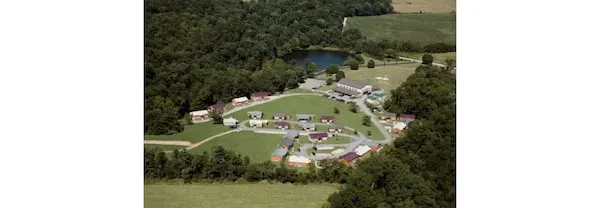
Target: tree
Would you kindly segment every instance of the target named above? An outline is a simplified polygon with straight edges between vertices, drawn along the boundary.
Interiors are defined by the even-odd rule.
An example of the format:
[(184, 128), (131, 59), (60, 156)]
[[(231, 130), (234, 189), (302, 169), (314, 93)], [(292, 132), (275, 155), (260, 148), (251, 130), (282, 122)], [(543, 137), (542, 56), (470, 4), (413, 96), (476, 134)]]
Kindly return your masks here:
[(334, 114), (339, 114), (340, 112), (338, 108), (336, 107), (334, 107)]
[(432, 65), (432, 64), (434, 60), (433, 56), (430, 54), (424, 54), (422, 58), (422, 64), (427, 65)]
[(367, 67), (370, 68), (374, 68), (375, 67), (375, 63), (372, 59), (368, 61)]
[(342, 71), (338, 71), (336, 75), (336, 82), (344, 78), (345, 78), (345, 73)]
[(220, 112), (216, 111), (210, 111), (209, 113), (209, 117), (212, 118), (213, 122), (213, 124), (222, 124), (223, 122), (223, 118)]
[(358, 131), (356, 130), (353, 132), (356, 136), (358, 133)]
[(371, 136), (372, 133), (369, 129), (367, 132), (367, 136)]
[(447, 71), (448, 70), (452, 70), (454, 68), (455, 64), (455, 60), (450, 58), (446, 58), (448, 59), (445, 59), (445, 63)]
[(353, 59), (347, 61), (344, 63), (347, 63), (351, 70), (358, 70), (359, 68), (359, 62), (357, 60)]
[(330, 75), (335, 74), (339, 71), (338, 65), (334, 64), (331, 64), (330, 66), (326, 68), (326, 74)]
[(362, 125), (366, 126), (370, 126), (371, 125), (370, 116), (365, 115), (364, 117), (363, 115), (362, 121)]
[(355, 113), (357, 113), (357, 107), (355, 103), (350, 103), (349, 107), (349, 111)]
[(389, 62), (389, 59), (389, 58), (396, 59), (398, 58), (397, 52), (393, 49), (386, 49), (385, 51), (384, 49), (384, 54), (385, 58), (387, 58)]
[(332, 78), (328, 78), (326, 81), (327, 86), (328, 85), (331, 85), (333, 83), (333, 79)]

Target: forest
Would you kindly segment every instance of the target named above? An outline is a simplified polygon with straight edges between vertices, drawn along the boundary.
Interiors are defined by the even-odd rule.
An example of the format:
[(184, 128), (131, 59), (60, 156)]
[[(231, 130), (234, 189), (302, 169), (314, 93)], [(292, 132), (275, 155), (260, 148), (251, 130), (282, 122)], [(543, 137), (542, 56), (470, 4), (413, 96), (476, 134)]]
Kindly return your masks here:
[[(405, 133), (378, 153), (370, 153), (369, 157), (358, 161), (354, 167), (346, 167), (335, 159), (322, 161), (320, 165), (324, 169), (318, 169), (312, 164), (308, 167), (308, 171), (303, 171), (267, 161), (259, 164), (251, 164), (249, 158), (216, 146), (211, 153), (204, 152), (200, 155), (191, 155), (185, 151), (176, 151), (169, 155), (158, 149), (144, 150), (144, 173), (146, 178), (161, 179), (182, 179), (187, 182), (202, 181), (234, 181), (242, 179), (252, 182), (265, 180), (286, 183), (312, 183), (329, 182), (346, 184), (339, 191), (330, 195), (324, 207), (346, 208), (413, 207), (424, 207), (428, 208), (455, 207), (456, 127), (455, 123), (456, 113), (456, 79), (449, 69), (436, 67), (430, 64), (419, 66), (414, 73), (401, 85), (392, 91), (392, 98), (386, 102), (384, 108), (389, 112), (415, 114), (417, 119), (409, 124)], [(432, 59), (426, 55), (426, 63), (432, 63)]]
[(424, 46), (409, 42), (380, 41), (365, 39), (356, 28), (342, 31), (342, 21), (344, 17), (378, 15), (392, 13), (391, 0), (339, 0), (335, 1), (317, 0), (260, 0), (254, 1), (224, 0), (145, 0), (144, 41), (144, 133), (153, 135), (172, 134), (183, 130), (182, 116), (190, 111), (204, 109), (208, 106), (220, 102), (227, 102), (236, 97), (245, 96), (257, 91), (278, 92), (294, 88), (315, 70), (309, 66), (297, 67), (282, 61), (280, 57), (295, 50), (305, 49), (312, 45), (336, 47), (356, 53), (367, 53), (380, 58), (384, 56), (384, 50), (388, 49), (411, 52), (453, 50), (455, 46), (449, 46), (442, 43), (436, 45)]

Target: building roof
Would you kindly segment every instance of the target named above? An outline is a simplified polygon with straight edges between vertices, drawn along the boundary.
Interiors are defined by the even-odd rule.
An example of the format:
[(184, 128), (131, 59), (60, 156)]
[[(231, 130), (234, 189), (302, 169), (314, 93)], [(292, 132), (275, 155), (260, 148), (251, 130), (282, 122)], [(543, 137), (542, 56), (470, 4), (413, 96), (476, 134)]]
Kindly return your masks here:
[(248, 98), (244, 96), (244, 97), (235, 98), (234, 97), (233, 102), (244, 102), (248, 101)]
[(381, 114), (383, 115), (381, 116), (390, 117), (397, 117), (397, 114), (395, 113), (385, 112)]
[(190, 112), (190, 115), (193, 117), (199, 116), (203, 116), (208, 115), (208, 111), (206, 110), (199, 110), (201, 111), (196, 111)]
[(344, 85), (360, 89), (370, 84), (357, 80), (354, 80), (343, 78), (342, 79), (338, 81), (338, 84)]
[(274, 114), (274, 117), (285, 117), (285, 114), (283, 113), (278, 113)]
[(311, 123), (304, 123), (302, 124), (303, 128), (314, 128), (317, 126), (315, 124)]
[(259, 124), (268, 123), (268, 120), (249, 120), (249, 123), (252, 124)]
[(365, 145), (361, 145), (355, 149), (355, 151), (358, 155), (362, 156), (371, 150), (371, 148), (369, 146)]
[(328, 137), (328, 133), (324, 132), (316, 132), (318, 133), (313, 133), (309, 134), (309, 137), (315, 139), (323, 138), (324, 137)]
[(289, 126), (289, 122), (279, 121), (274, 123), (276, 124), (274, 125), (279, 126)]
[(310, 114), (296, 114), (297, 118), (300, 119), (311, 119), (309, 118), (313, 116)]
[(280, 147), (276, 149), (275, 150), (271, 155), (272, 156), (278, 156), (283, 157), (287, 154), (287, 150), (283, 148)]
[(412, 114), (401, 114), (399, 117), (403, 119), (414, 119), (412, 120), (416, 119), (416, 116)]
[(327, 128), (332, 129), (344, 129), (344, 125), (340, 124), (332, 124)]
[(349, 153), (343, 155), (339, 157), (339, 158), (349, 162), (351, 162), (355, 160), (360, 157), (357, 153), (353, 152), (349, 152)]
[(287, 131), (285, 137), (288, 138), (294, 139), (298, 137), (299, 136), (299, 132), (297, 131)]
[(238, 121), (238, 120), (232, 117), (227, 118), (223, 119), (223, 123), (237, 123)]
[(288, 147), (292, 145), (294, 142), (294, 140), (290, 138), (284, 137), (281, 141), (279, 145), (280, 147), (284, 146), (288, 146)]
[(215, 110), (219, 110), (224, 109), (226, 105), (223, 103), (219, 103), (209, 106), (209, 108)]
[(351, 90), (344, 88), (336, 86), (332, 90), (339, 93), (349, 95), (359, 95), (360, 93), (361, 92)]
[(259, 92), (256, 92), (251, 94), (251, 97), (263, 97), (268, 96), (268, 93), (263, 91)]
[(335, 120), (335, 116), (321, 116), (320, 119), (323, 120), (329, 120), (327, 121)]
[(292, 155), (288, 158), (289, 163), (290, 162), (303, 163), (310, 163), (311, 161), (310, 159), (302, 156)]
[(406, 124), (402, 122), (400, 122), (396, 123), (393, 127), (393, 129), (398, 129), (402, 130), (407, 126)]
[(247, 112), (249, 115), (256, 116), (262, 116), (262, 112), (260, 111), (249, 111)]

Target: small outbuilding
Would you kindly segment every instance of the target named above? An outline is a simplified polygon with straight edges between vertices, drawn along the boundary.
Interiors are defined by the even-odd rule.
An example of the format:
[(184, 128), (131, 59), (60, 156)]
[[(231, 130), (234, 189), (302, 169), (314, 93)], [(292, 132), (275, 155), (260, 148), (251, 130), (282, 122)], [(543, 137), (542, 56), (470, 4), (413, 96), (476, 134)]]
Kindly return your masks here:
[(335, 119), (335, 117), (333, 116), (321, 116), (320, 120), (322, 121), (320, 122), (326, 123), (330, 123), (334, 121)]
[(241, 106), (249, 104), (247, 103), (249, 102), (247, 97), (240, 97), (232, 99), (232, 105), (235, 106)]
[(275, 122), (275, 124), (276, 128), (281, 129), (288, 129), (289, 127), (289, 122), (282, 121), (279, 121)]
[(312, 115), (310, 114), (297, 114), (296, 116), (298, 121), (310, 121), (312, 119)]
[(317, 133), (312, 133), (308, 135), (311, 142), (319, 142), (327, 140), (329, 138), (329, 134), (325, 132), (319, 132)]
[(223, 122), (224, 126), (237, 127), (237, 126), (239, 122), (238, 120), (232, 117), (227, 118), (223, 119)]
[(402, 134), (403, 131), (406, 126), (407, 126), (406, 123), (402, 122), (397, 122), (392, 128), (392, 132), (396, 134)]
[(286, 150), (288, 149), (281, 148), (277, 148), (271, 155), (271, 161), (275, 162), (279, 162), (283, 160), (283, 159), (286, 155), (288, 151)]
[(197, 122), (205, 120), (209, 118), (209, 112), (206, 110), (199, 110), (201, 111), (196, 111), (190, 112), (190, 117), (191, 115), (192, 122)]
[(307, 167), (311, 161), (310, 159), (302, 156), (292, 155), (288, 158), (288, 165), (294, 167)]
[(344, 126), (340, 124), (330, 124), (328, 128), (329, 132), (331, 132), (342, 133), (344, 129)]
[(258, 119), (262, 118), (263, 114), (261, 111), (249, 111), (247, 112), (250, 118), (254, 119)]
[(394, 113), (385, 112), (381, 114), (380, 119), (381, 120), (390, 120), (394, 121), (398, 119), (398, 115), (395, 113)]
[(315, 131), (316, 129), (316, 125), (312, 123), (303, 123), (301, 124), (303, 129), (303, 130), (308, 131)]
[(256, 92), (251, 94), (251, 99), (254, 101), (259, 101), (266, 100), (270, 99), (268, 97), (268, 93), (263, 91), (259, 92)]
[(357, 153), (353, 152), (349, 152), (339, 157), (341, 163), (345, 164), (346, 165), (351, 165), (355, 163), (360, 157)]
[(226, 111), (226, 105), (223, 103), (218, 103), (213, 105), (212, 105), (208, 107), (208, 111), (218, 111), (222, 112)]

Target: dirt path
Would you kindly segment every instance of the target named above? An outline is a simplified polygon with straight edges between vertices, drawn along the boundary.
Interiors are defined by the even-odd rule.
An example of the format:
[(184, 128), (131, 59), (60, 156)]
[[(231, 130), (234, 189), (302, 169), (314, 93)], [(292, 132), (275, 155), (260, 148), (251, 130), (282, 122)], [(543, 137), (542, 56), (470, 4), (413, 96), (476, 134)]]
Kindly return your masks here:
[(198, 142), (186, 148), (186, 150), (190, 150), (195, 148), (213, 139), (230, 133), (235, 132), (235, 130), (230, 130), (210, 137), (205, 139), (205, 140)]
[(157, 140), (144, 140), (144, 144), (148, 144), (165, 145), (183, 146), (191, 146), (192, 144), (191, 142), (187, 141), (175, 141)]

